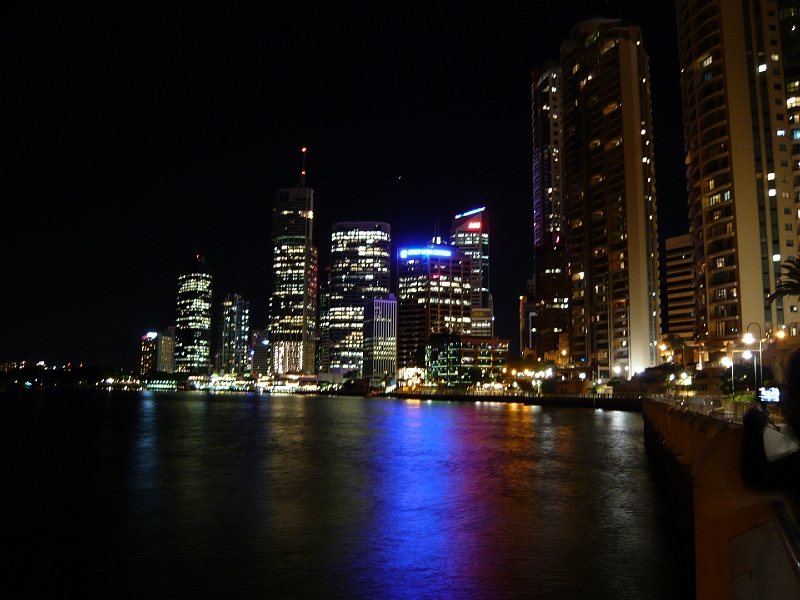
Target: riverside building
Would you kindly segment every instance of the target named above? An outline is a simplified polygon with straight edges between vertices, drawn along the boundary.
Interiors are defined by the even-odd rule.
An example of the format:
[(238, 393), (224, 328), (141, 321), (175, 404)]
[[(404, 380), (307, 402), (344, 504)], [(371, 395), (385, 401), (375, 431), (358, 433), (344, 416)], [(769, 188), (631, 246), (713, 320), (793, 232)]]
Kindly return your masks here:
[(234, 294), (226, 297), (221, 306), (220, 341), (217, 356), (217, 369), (219, 373), (234, 374), (242, 374), (252, 368), (248, 359), (248, 352), (250, 332), (249, 315), (249, 301), (245, 301), (240, 295)]
[(398, 250), (398, 321), (400, 325), (398, 331), (398, 370), (424, 368), (424, 348), (431, 334), (439, 333), (468, 334), (471, 330), (471, 260), (452, 247), (436, 243), (430, 243), (424, 247), (406, 248)]
[(795, 32), (798, 18), (796, 2), (725, 0), (677, 2), (678, 26), (691, 238), (697, 263), (694, 276), (697, 342), (706, 358), (713, 362), (730, 352), (747, 332), (763, 334), (798, 321), (798, 298), (782, 298), (771, 304), (767, 299), (780, 277), (782, 260), (796, 256), (800, 178), (795, 181), (800, 155), (800, 128), (798, 124), (798, 75)]
[(561, 357), (559, 341), (564, 339), (569, 329), (569, 291), (565, 255), (566, 242), (563, 231), (563, 213), (561, 143), (562, 136), (559, 117), (562, 113), (561, 88), (561, 71), (558, 65), (550, 63), (532, 72), (531, 100), (533, 155), (532, 168), (533, 186), (534, 242), (534, 274), (530, 281), (523, 308), (523, 330), (526, 334), (522, 343), (531, 349), (536, 358), (553, 361)]
[(374, 299), (366, 303), (364, 318), (363, 377), (369, 381), (371, 387), (385, 387), (394, 383), (397, 375), (397, 301), (395, 295), (391, 294), (385, 299)]
[(146, 375), (155, 372), (173, 373), (174, 369), (174, 333), (170, 327), (170, 331), (165, 333), (149, 332), (142, 337), (140, 375)]
[(461, 254), (469, 258), (471, 262), (470, 285), (471, 320), (471, 335), (482, 337), (493, 337), (494, 327), (493, 304), (489, 288), (489, 233), (485, 215), (485, 207), (481, 207), (456, 215), (452, 224), (450, 236), (450, 244), (456, 247)]
[(564, 203), (564, 225), (567, 235), (566, 261), (568, 270), (570, 326), (569, 351), (572, 362), (588, 364), (597, 378), (628, 377), (660, 361), (658, 348), (660, 333), (656, 196), (648, 62), (639, 27), (612, 20), (596, 19), (577, 24), (561, 48), (561, 94), (558, 118), (561, 123), (562, 196)]
[(312, 244), (313, 228), (313, 189), (305, 187), (305, 178), (298, 188), (278, 190), (272, 215), (273, 263), (273, 290), (270, 302), (270, 313), (269, 330), (272, 374), (279, 375), (288, 373), (301, 374), (311, 374), (315, 373), (317, 330), (317, 248)]
[(197, 255), (179, 276), (175, 337), (174, 364), (177, 373), (206, 374), (210, 368), (211, 311), (212, 307), (212, 287), (213, 279), (202, 256)]
[(365, 307), (374, 300), (388, 298), (391, 282), (391, 265), (390, 250), (391, 238), (390, 227), (387, 223), (371, 222), (342, 222), (333, 225), (331, 239), (331, 257), (330, 292), (328, 300), (326, 325), (329, 350), (327, 358), (330, 372), (360, 377), (363, 368)]

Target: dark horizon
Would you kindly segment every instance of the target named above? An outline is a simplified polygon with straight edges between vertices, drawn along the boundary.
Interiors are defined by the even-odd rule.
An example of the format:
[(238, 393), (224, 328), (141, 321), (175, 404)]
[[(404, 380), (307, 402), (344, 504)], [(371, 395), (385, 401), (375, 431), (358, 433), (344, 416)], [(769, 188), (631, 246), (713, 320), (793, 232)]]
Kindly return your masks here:
[(250, 301), (252, 329), (267, 326), (271, 271), (270, 213), (277, 189), (297, 186), (302, 163), (300, 148), (307, 145), (307, 185), (315, 190), (315, 244), (319, 248), (321, 272), (328, 263), (331, 225), (341, 221), (384, 221), (391, 225), (394, 248), (427, 242), (436, 230), (446, 233), (455, 214), (486, 205), (491, 239), (491, 268), (497, 335), (518, 346), (517, 301), (532, 273), (532, 219), (530, 73), (538, 64), (558, 59), (560, 46), (576, 23), (598, 13), (640, 24), (651, 67), (660, 239), (688, 231), (678, 60), (674, 4), (625, 1), (578, 1), (570, 11), (517, 2), (488, 6), (445, 2), (437, 5), (287, 3), (258, 7), (141, 6), (57, 7), (45, 11), (24, 3), (7, 9), (3, 40), (10, 82), (5, 88), (7, 138), (2, 186), (6, 232), (2, 237), (0, 361), (36, 360), (136, 367), (142, 334), (174, 325), (178, 273), (191, 256), (204, 254), (214, 278), (214, 320), (222, 298), (235, 292)]

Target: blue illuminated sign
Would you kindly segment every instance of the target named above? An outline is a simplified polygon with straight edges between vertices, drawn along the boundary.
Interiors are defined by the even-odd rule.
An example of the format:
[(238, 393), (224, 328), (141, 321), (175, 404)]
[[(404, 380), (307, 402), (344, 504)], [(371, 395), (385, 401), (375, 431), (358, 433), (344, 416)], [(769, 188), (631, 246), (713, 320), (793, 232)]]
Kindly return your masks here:
[(448, 257), (452, 256), (452, 251), (447, 249), (435, 248), (420, 248), (416, 249), (404, 249), (400, 251), (400, 258), (404, 259), (411, 256), (437, 256)]

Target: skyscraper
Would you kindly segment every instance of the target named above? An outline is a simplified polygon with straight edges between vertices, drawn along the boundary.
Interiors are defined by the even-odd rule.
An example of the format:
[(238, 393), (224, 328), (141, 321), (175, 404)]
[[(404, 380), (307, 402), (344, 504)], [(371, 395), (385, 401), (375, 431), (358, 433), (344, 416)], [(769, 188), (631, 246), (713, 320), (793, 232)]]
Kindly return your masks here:
[(328, 325), (330, 372), (360, 376), (362, 370), (364, 346), (364, 306), (374, 300), (388, 297), (391, 283), (390, 227), (387, 223), (367, 222), (344, 222), (333, 224), (331, 240), (331, 271)]
[(611, 20), (597, 19), (577, 24), (561, 48), (561, 122), (565, 225), (568, 241), (566, 254), (570, 288), (570, 352), (572, 361), (590, 364), (600, 378), (629, 376), (659, 362), (658, 261), (655, 184), (648, 63), (639, 27)]
[(272, 216), (273, 238), (273, 290), (270, 302), (270, 315), (269, 330), (272, 355), (271, 362), (273, 374), (296, 373), (314, 374), (315, 368), (316, 325), (317, 307), (317, 250), (313, 245), (313, 190), (305, 187), (278, 190)]
[(467, 334), (471, 329), (471, 260), (451, 247), (432, 243), (420, 248), (401, 248), (398, 253), (398, 369), (424, 368), (424, 347), (432, 333)]
[(249, 314), (249, 302), (244, 300), (237, 294), (226, 296), (221, 307), (220, 340), (217, 357), (217, 371), (229, 374), (243, 374), (250, 366), (248, 359), (248, 343), (250, 335)]
[(485, 207), (480, 207), (455, 216), (451, 229), (450, 238), (451, 245), (455, 246), (461, 254), (470, 258), (471, 263), (470, 286), (471, 320), (471, 335), (482, 337), (493, 337), (494, 328), (493, 309), (492, 299), (489, 288), (489, 236), (488, 225), (485, 218)]
[(677, 2), (678, 26), (685, 137), (690, 227), (697, 264), (694, 283), (697, 338), (713, 362), (725, 350), (729, 353), (752, 325), (751, 333), (765, 333), (797, 319), (797, 298), (781, 299), (771, 304), (766, 299), (780, 277), (780, 263), (787, 255), (795, 257), (797, 220), (793, 174), (800, 145), (791, 142), (800, 138), (800, 129), (795, 131), (798, 83), (796, 55), (790, 48), (797, 43), (790, 34), (786, 43), (788, 74), (784, 70), (782, 33), (785, 28), (791, 35), (793, 3), (757, 2), (745, 0), (710, 0), (702, 2)]
[(202, 256), (197, 255), (179, 276), (174, 361), (176, 371), (181, 373), (203, 374), (210, 370), (210, 338), (212, 299), (212, 277)]
[(569, 331), (569, 288), (566, 270), (565, 250), (566, 246), (563, 231), (562, 175), (560, 114), (563, 108), (561, 100), (561, 71), (558, 65), (550, 63), (532, 72), (531, 100), (533, 155), (532, 167), (533, 183), (534, 274), (530, 283), (523, 325), (530, 339), (526, 341), (539, 359), (556, 360), (559, 354), (559, 338)]

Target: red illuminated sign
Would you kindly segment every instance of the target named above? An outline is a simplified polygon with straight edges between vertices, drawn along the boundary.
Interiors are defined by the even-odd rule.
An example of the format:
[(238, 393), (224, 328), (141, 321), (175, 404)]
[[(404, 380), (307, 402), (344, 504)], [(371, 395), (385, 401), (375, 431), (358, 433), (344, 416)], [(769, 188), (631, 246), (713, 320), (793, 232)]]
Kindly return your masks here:
[(468, 222), (467, 228), (471, 230), (479, 230), (481, 227), (481, 222), (479, 221)]

